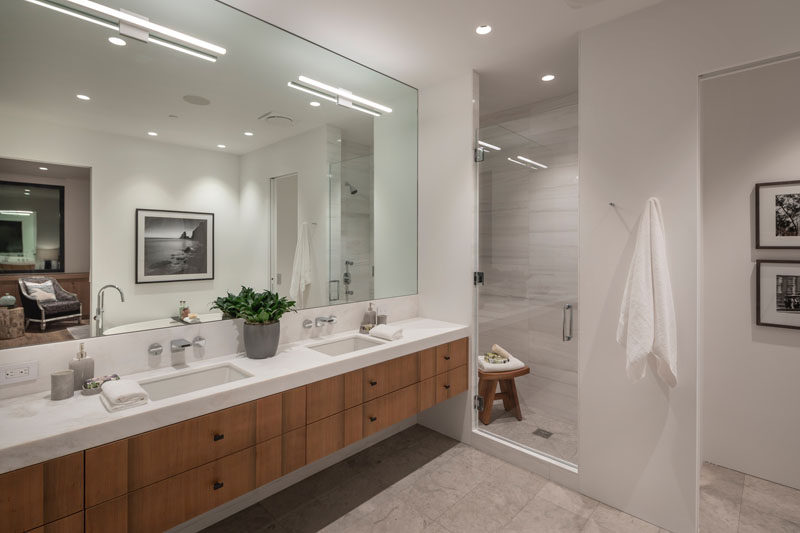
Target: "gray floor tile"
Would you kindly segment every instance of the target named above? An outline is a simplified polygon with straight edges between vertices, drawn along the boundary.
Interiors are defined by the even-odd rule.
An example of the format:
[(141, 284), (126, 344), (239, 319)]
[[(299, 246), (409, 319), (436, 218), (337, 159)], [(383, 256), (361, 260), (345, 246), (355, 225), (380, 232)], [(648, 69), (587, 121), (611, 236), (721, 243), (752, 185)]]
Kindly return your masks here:
[(740, 533), (800, 533), (800, 524), (791, 522), (745, 503), (741, 507), (739, 530)]
[(800, 523), (800, 491), (748, 475), (745, 479), (744, 488), (742, 496), (742, 503), (749, 506), (791, 522)]
[(543, 499), (536, 497), (530, 502), (507, 524), (503, 527), (503, 531), (511, 532), (542, 533), (581, 533), (588, 519)]
[(538, 496), (565, 509), (587, 518), (591, 515), (597, 506), (598, 502), (581, 494), (556, 484), (552, 482), (548, 482), (538, 494)]

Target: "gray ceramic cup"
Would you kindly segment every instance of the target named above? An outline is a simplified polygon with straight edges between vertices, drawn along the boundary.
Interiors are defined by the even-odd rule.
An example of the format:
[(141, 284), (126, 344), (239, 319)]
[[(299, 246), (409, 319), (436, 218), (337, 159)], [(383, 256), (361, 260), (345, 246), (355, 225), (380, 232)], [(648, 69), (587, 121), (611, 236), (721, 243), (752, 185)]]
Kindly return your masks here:
[(56, 401), (71, 398), (74, 393), (74, 370), (64, 370), (51, 373), (51, 400)]

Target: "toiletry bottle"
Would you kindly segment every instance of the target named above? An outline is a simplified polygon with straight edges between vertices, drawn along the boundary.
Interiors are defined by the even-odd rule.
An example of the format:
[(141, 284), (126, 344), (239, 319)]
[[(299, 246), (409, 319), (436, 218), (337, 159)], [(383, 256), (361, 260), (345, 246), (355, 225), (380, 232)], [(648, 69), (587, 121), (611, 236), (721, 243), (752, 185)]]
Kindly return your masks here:
[(178, 311), (177, 315), (179, 319), (183, 319), (183, 311), (186, 306), (186, 301), (184, 300), (179, 300)]
[(69, 368), (74, 371), (74, 390), (81, 390), (85, 380), (90, 379), (94, 377), (94, 360), (86, 354), (84, 347), (84, 343), (80, 343), (80, 350), (76, 355), (69, 363)]
[(369, 303), (368, 308), (366, 315), (367, 321), (365, 322), (374, 326), (377, 322), (377, 314), (374, 303)]

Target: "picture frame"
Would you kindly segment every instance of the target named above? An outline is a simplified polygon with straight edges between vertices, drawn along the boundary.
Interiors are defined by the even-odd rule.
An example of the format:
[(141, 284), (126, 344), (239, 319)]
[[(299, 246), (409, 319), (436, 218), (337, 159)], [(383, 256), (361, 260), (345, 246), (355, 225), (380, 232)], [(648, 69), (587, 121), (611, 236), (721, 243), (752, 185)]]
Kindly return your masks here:
[(756, 265), (756, 324), (762, 326), (796, 329), (800, 329), (800, 261), (782, 260), (757, 260)]
[(755, 233), (757, 249), (800, 249), (800, 180), (789, 181), (757, 183), (755, 187)]
[(214, 213), (145, 209), (136, 209), (135, 218), (136, 238), (135, 268), (137, 284), (189, 281), (214, 280)]

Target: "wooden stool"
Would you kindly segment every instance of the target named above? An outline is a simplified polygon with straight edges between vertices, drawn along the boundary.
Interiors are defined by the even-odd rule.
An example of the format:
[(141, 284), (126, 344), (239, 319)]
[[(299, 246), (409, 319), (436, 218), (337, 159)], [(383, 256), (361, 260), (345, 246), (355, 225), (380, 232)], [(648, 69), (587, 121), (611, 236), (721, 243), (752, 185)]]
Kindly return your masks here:
[(25, 333), (25, 319), (23, 307), (9, 308), (3, 308), (0, 308), (0, 339), (8, 339), (22, 337)]
[[(478, 387), (479, 393), (484, 399), (483, 411), (480, 411), (479, 418), (482, 423), (488, 425), (491, 421), (491, 417), (492, 407), (495, 401), (502, 399), (506, 411), (513, 410), (514, 414), (518, 420), (522, 420), (522, 416), (515, 382), (515, 378), (525, 375), (530, 373), (530, 368), (527, 366), (516, 370), (505, 372), (486, 372), (479, 370), (479, 383)], [(497, 394), (496, 390), (499, 383), (501, 392)]]

